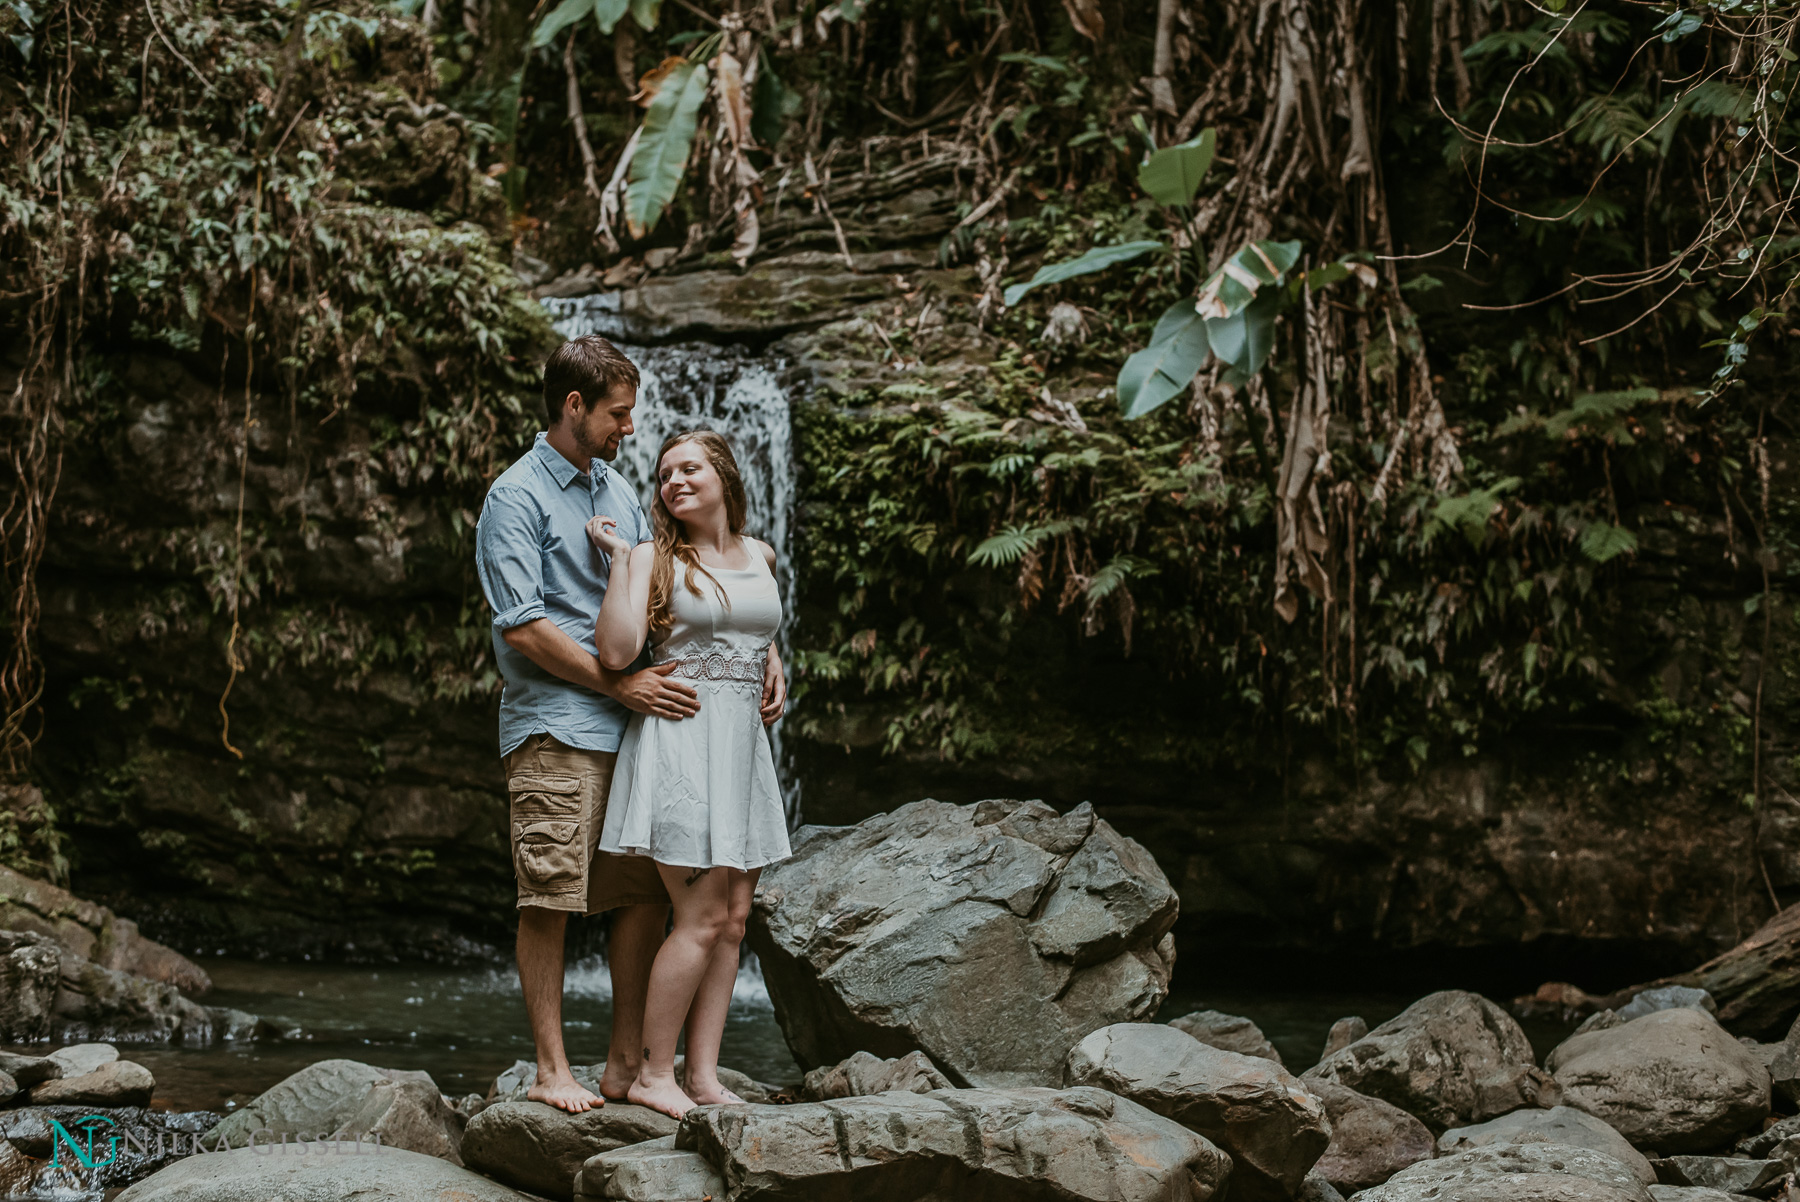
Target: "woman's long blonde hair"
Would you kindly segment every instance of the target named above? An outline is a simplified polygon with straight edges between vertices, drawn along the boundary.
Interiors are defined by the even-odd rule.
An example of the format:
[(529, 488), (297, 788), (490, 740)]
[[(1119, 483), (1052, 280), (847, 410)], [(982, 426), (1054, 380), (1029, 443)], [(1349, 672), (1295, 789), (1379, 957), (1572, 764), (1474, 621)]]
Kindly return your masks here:
[(697, 444), (722, 481), (728, 530), (735, 536), (743, 533), (747, 509), (746, 495), (737, 463), (727, 440), (715, 431), (702, 428), (675, 433), (662, 444), (656, 460), (656, 491), (652, 514), (655, 533), (655, 556), (651, 577), (649, 603), (649, 627), (653, 641), (666, 634), (674, 623), (673, 602), (675, 563), (678, 558), (685, 566), (685, 587), (695, 596), (703, 596), (697, 577), (704, 575), (711, 582), (722, 603), (729, 609), (729, 598), (712, 573), (701, 563), (682, 523), (669, 512), (661, 494), (661, 466), (663, 458), (676, 446), (689, 442)]

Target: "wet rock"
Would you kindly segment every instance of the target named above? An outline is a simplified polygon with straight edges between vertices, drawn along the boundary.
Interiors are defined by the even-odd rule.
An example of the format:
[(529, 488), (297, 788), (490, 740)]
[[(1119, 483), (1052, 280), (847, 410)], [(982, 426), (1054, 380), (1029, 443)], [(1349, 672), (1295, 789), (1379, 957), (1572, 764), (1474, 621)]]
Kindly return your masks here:
[(1398, 1173), (1385, 1184), (1357, 1195), (1356, 1202), (1651, 1202), (1648, 1190), (1629, 1167), (1612, 1157), (1590, 1149), (1547, 1143), (1526, 1143), (1476, 1148), (1434, 1160), (1422, 1161)]
[(1213, 1011), (1199, 1011), (1171, 1020), (1167, 1024), (1210, 1046), (1243, 1055), (1268, 1059), (1283, 1065), (1282, 1058), (1257, 1025), (1249, 1019)]
[(1064, 815), (1039, 802), (995, 801), (959, 807), (927, 799), (847, 828), (803, 830), (792, 858), (765, 871), (753, 906), (749, 939), (759, 957), (786, 1041), (804, 1068), (835, 1064), (861, 1049), (883, 1058), (921, 1049), (954, 1083), (986, 1085), (1043, 1085), (1059, 1082), (1065, 1050), (1098, 1026), (1150, 1016), (1167, 993), (1177, 896), (1147, 851), (1095, 817), (1085, 804)]
[(45, 936), (76, 958), (92, 961), (105, 969), (142, 977), (200, 997), (211, 989), (211, 979), (202, 968), (172, 949), (140, 935), (136, 923), (58, 887), (0, 867), (0, 928), (17, 932), (33, 932)]
[(721, 1199), (725, 1197), (724, 1181), (710, 1163), (696, 1152), (677, 1149), (673, 1135), (592, 1156), (584, 1165), (575, 1182), (575, 1201), (607, 1199), (622, 1202), (699, 1202), (703, 1199)]
[(1547, 1110), (1527, 1109), (1516, 1111), (1485, 1123), (1446, 1131), (1437, 1142), (1438, 1152), (1448, 1155), (1478, 1147), (1514, 1144), (1548, 1143), (1587, 1148), (1611, 1156), (1631, 1168), (1637, 1179), (1647, 1185), (1658, 1181), (1657, 1173), (1649, 1161), (1621, 1134), (1602, 1120), (1568, 1106), (1558, 1106)]
[(1627, 1022), (1658, 1011), (1672, 1009), (1692, 1009), (1711, 1015), (1716, 1015), (1717, 1006), (1711, 995), (1703, 989), (1674, 985), (1645, 989), (1638, 993), (1626, 1004), (1614, 1009), (1619, 1018)]
[(33, 1105), (80, 1105), (102, 1107), (148, 1106), (154, 1094), (155, 1082), (150, 1070), (134, 1062), (115, 1059), (83, 1074), (57, 1078), (33, 1087), (29, 1096)]
[(1436, 1155), (1437, 1147), (1430, 1130), (1416, 1118), (1397, 1107), (1329, 1081), (1309, 1079), (1302, 1084), (1323, 1102), (1331, 1128), (1330, 1144), (1311, 1171), (1347, 1194), (1383, 1183), (1400, 1170)]
[(1608, 1122), (1636, 1147), (1672, 1153), (1701, 1152), (1720, 1146), (1761, 1122), (1770, 1109), (1770, 1076), (1763, 1066), (1707, 1014), (1687, 1008), (1658, 1011), (1611, 1029), (1574, 1035), (1551, 1052), (1545, 1063), (1560, 1084), (1568, 1104)]
[(1517, 1022), (1499, 1006), (1478, 994), (1447, 990), (1427, 996), (1306, 1072), (1305, 1078), (1333, 1081), (1400, 1107), (1438, 1131), (1478, 1123), (1523, 1106), (1555, 1103), (1552, 1084), (1537, 1066), (1531, 1045)]
[(260, 1131), (278, 1139), (282, 1134), (345, 1139), (379, 1136), (383, 1146), (438, 1157), (460, 1165), (461, 1116), (452, 1111), (428, 1074), (418, 1071), (382, 1069), (347, 1059), (331, 1059), (315, 1063), (289, 1076), (225, 1119), (214, 1134), (229, 1147), (243, 1147)]
[(35, 1042), (49, 1037), (61, 965), (61, 951), (51, 938), (28, 932), (0, 931), (0, 1040), (11, 1042)]
[(588, 1159), (598, 1153), (673, 1135), (678, 1125), (674, 1119), (644, 1107), (613, 1102), (580, 1114), (571, 1114), (537, 1101), (501, 1101), (487, 1106), (468, 1123), (461, 1144), (462, 1163), (487, 1176), (529, 1192), (553, 1198), (570, 1198), (575, 1177)]
[(114, 969), (64, 952), (60, 961), (60, 972), (52, 1022), (52, 1036), (64, 1040), (103, 1039), (133, 1042), (163, 1042), (202, 1046), (227, 1038), (249, 1039), (259, 1034), (259, 1020), (241, 1011), (202, 1006), (185, 996), (176, 986)]
[(943, 1076), (923, 1053), (915, 1051), (898, 1058), (884, 1060), (865, 1052), (859, 1052), (835, 1066), (813, 1070), (807, 1074), (798, 1092), (802, 1101), (817, 1101), (895, 1091), (922, 1093), (951, 1087), (951, 1083)]
[(1787, 1176), (1790, 1167), (1782, 1160), (1690, 1155), (1677, 1155), (1652, 1161), (1660, 1183), (1667, 1185), (1706, 1188), (1734, 1194), (1759, 1195), (1770, 1191)]
[(1339, 1051), (1367, 1035), (1370, 1031), (1366, 1020), (1359, 1016), (1349, 1016), (1335, 1021), (1328, 1033), (1326, 1041), (1320, 1057), (1321, 1062)]
[(1248, 1202), (1273, 1202), (1291, 1197), (1331, 1142), (1324, 1104), (1275, 1062), (1216, 1049), (1168, 1025), (1116, 1024), (1091, 1033), (1070, 1052), (1064, 1081), (1071, 1086), (1094, 1086), (1111, 1091), (1205, 1136), (1233, 1158), (1232, 1194)]
[(1105, 1199), (1109, 1202), (1211, 1202), (1231, 1172), (1231, 1160), (1199, 1134), (1104, 1089), (943, 1090), (928, 1094), (892, 1093), (820, 1103), (703, 1107), (690, 1112), (676, 1136), (676, 1147), (697, 1152), (720, 1170), (730, 1198), (754, 1197), (772, 1202), (864, 1202), (872, 1198), (904, 1199), (925, 1197)]
[(245, 1148), (185, 1158), (125, 1190), (112, 1202), (270, 1202), (274, 1199), (290, 1199), (294, 1202), (417, 1202), (453, 1199), (457, 1202), (530, 1202), (524, 1195), (436, 1157), (389, 1146), (375, 1152), (369, 1144), (360, 1153), (306, 1154)]
[(33, 1056), (0, 1050), (0, 1070), (8, 1074), (20, 1088), (28, 1088), (46, 1080), (62, 1075), (62, 1065), (47, 1056)]

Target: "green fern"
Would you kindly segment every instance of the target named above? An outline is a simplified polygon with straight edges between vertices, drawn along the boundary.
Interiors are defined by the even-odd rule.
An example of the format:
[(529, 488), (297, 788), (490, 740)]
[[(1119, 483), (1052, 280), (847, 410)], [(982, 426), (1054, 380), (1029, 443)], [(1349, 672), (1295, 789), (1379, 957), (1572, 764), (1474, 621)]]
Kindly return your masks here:
[(1636, 552), (1638, 545), (1637, 537), (1625, 528), (1605, 522), (1595, 521), (1586, 526), (1579, 537), (1579, 548), (1584, 555), (1598, 563), (1605, 563), (1622, 554)]

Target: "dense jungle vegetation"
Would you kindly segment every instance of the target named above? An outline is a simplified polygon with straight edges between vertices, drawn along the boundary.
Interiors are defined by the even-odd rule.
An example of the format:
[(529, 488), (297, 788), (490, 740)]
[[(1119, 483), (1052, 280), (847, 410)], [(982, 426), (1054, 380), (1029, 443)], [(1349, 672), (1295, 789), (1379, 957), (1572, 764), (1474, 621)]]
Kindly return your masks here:
[[(190, 632), (227, 695), (241, 675), (328, 674), (344, 690), (400, 675), (422, 700), (485, 702), (497, 688), (468, 543), (484, 486), (537, 425), (532, 372), (551, 333), (512, 269), (515, 252), (610, 279), (753, 264), (772, 247), (780, 198), (796, 211), (778, 248), (845, 260), (877, 250), (830, 184), (943, 160), (959, 203), (927, 282), (857, 327), (895, 382), (803, 404), (795, 736), (915, 757), (1156, 761), (1193, 774), (1281, 777), (1294, 756), (1327, 757), (1349, 781), (1591, 732), (1598, 776), (1628, 772), (1621, 742), (1639, 745), (1733, 821), (1787, 779), (1791, 699), (1793, 490), (1783, 469), (1791, 436), (1795, 5), (1784, 0), (1413, 0), (540, 0), (145, 0), (7, 0), (0, 16), (0, 319), (6, 339), (6, 765), (12, 787), (2, 858), (54, 874), (63, 868), (53, 806), (28, 784), (46, 712), (35, 577), (58, 522), (90, 553), (130, 562), (146, 580), (133, 622)], [(204, 454), (237, 503), (176, 535), (128, 537), (88, 523), (68, 466), (118, 431), (117, 393), (143, 354), (172, 358), (215, 392), (224, 438)], [(294, 599), (312, 497), (299, 432), (338, 422), (367, 431), (343, 465), (376, 529), (408, 530), (414, 558), (389, 603), (355, 610)], [(215, 702), (120, 670), (72, 689), (80, 714), (143, 701), (210, 723)], [(227, 753), (276, 754), (285, 735), (225, 728)], [(933, 375), (954, 347), (985, 370)], [(286, 499), (246, 508), (246, 488)]]

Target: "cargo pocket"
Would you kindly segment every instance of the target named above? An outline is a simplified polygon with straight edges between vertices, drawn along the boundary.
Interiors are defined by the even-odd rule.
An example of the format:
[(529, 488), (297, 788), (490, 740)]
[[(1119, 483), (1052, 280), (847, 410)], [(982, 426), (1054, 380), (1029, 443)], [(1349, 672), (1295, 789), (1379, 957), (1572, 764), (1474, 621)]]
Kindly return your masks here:
[(585, 844), (579, 837), (582, 815), (581, 778), (573, 776), (545, 776), (518, 774), (512, 780), (511, 803), (515, 869), (522, 884), (534, 890), (556, 892), (578, 890), (586, 879)]
[(570, 821), (515, 822), (516, 867), (522, 881), (540, 889), (559, 890), (577, 885), (584, 877), (582, 859), (585, 848), (575, 837), (580, 828), (579, 823)]

